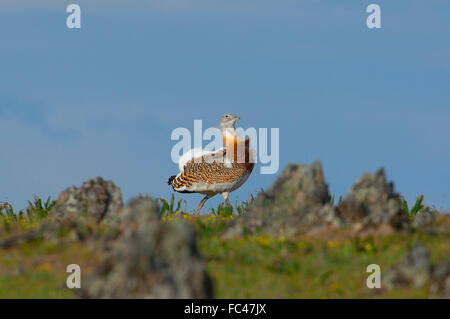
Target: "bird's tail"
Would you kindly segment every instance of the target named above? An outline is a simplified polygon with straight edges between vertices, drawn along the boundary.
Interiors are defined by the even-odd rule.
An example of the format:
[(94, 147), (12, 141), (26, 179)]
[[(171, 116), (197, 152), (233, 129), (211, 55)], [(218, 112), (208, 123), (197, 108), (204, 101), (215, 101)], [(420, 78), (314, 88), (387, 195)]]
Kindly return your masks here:
[(176, 178), (176, 175), (171, 176), (168, 180), (168, 185), (172, 185), (172, 181)]

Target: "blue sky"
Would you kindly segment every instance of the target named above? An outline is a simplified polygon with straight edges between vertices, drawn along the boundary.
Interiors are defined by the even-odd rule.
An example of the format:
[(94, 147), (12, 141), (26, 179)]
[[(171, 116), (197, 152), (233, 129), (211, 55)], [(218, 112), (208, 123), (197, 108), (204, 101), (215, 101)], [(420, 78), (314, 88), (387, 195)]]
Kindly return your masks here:
[[(140, 193), (166, 197), (172, 194), (166, 179), (177, 172), (177, 165), (170, 161), (171, 131), (178, 126), (193, 129), (193, 119), (203, 119), (205, 127), (216, 125), (220, 116), (228, 112), (240, 115), (242, 127), (280, 127), (280, 170), (289, 162), (308, 163), (320, 158), (331, 193), (345, 194), (358, 176), (383, 166), (399, 192), (410, 201), (423, 192), (427, 204), (446, 209), (450, 207), (450, 30), (450, 3), (446, 1), (240, 1), (191, 0), (187, 1), (47, 1), (3, 0), (0, 4), (0, 201), (9, 201), (19, 208), (24, 207), (33, 194), (56, 197), (62, 189), (99, 175), (112, 180), (120, 187), (126, 200)], [(258, 168), (244, 186), (232, 194), (231, 200), (247, 198), (248, 193), (268, 186), (276, 179), (275, 175), (260, 175)], [(82, 10), (82, 29), (67, 30), (65, 9), (68, 3), (79, 3)], [(368, 30), (365, 24), (367, 5), (374, 2), (382, 8), (382, 30)], [(179, 195), (193, 209), (202, 195)], [(216, 206), (220, 198), (207, 202), (206, 207)]]

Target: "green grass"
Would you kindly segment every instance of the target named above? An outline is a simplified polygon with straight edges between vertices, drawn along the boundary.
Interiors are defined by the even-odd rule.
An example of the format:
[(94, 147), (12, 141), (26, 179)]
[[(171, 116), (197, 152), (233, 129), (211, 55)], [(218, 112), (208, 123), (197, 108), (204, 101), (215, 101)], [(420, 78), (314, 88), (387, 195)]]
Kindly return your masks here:
[(39, 298), (55, 298), (59, 299), (66, 298), (75, 298), (76, 296), (73, 291), (63, 287), (61, 284), (65, 282), (65, 276), (55, 276), (55, 274), (49, 271), (37, 271), (32, 273), (23, 275), (5, 275), (0, 277), (0, 294), (1, 298), (24, 298), (28, 299)]
[[(330, 205), (333, 206), (335, 205), (335, 194), (333, 194), (330, 199)], [(343, 198), (342, 196), (339, 196), (339, 198), (337, 202), (337, 206), (338, 205), (342, 202)]]
[(18, 228), (26, 229), (34, 226), (38, 222), (43, 219), (46, 218), (50, 211), (55, 205), (56, 201), (52, 200), (50, 196), (46, 201), (44, 201), (35, 195), (33, 202), (28, 201), (28, 206), (25, 210), (25, 212), (22, 210), (15, 212), (12, 206), (8, 202), (0, 203), (0, 225), (3, 227), (0, 227), (0, 231), (6, 232), (10, 232), (11, 229)]
[(409, 210), (407, 202), (404, 198), (402, 200), (403, 210), (408, 216), (413, 217), (417, 215), (418, 214), (429, 213), (431, 210), (431, 208), (422, 204), (424, 196), (425, 195), (420, 195), (416, 200), (416, 201), (413, 206)]
[[(368, 289), (364, 283), (367, 277), (366, 268), (369, 264), (375, 263), (381, 266), (382, 271), (386, 270), (406, 254), (410, 242), (426, 241), (434, 252), (439, 251), (432, 256), (435, 262), (441, 262), (446, 259), (445, 254), (450, 253), (450, 238), (434, 238), (419, 234), (406, 238), (401, 235), (395, 235), (380, 239), (369, 238), (364, 240), (358, 239), (338, 241), (326, 241), (301, 237), (289, 240), (265, 236), (253, 236), (230, 240), (222, 240), (218, 237), (202, 236), (200, 242), (200, 249), (205, 255), (208, 261), (208, 269), (215, 280), (216, 297), (221, 298), (360, 298), (375, 297), (374, 290)], [(411, 288), (383, 292), (382, 297), (409, 298), (428, 298), (427, 289), (415, 289)]]
[[(368, 275), (365, 270), (369, 264), (375, 263), (381, 265), (382, 274), (403, 257), (412, 246), (424, 241), (431, 249), (431, 259), (434, 264), (450, 260), (450, 233), (426, 234), (419, 231), (408, 233), (399, 233), (383, 237), (353, 238), (344, 230), (335, 234), (327, 234), (326, 238), (298, 236), (292, 238), (262, 235), (243, 236), (239, 238), (225, 239), (222, 235), (228, 223), (246, 212), (254, 198), (238, 203), (232, 207), (221, 205), (211, 210), (210, 214), (197, 217), (183, 213), (182, 202), (173, 196), (168, 200), (161, 199), (161, 219), (168, 223), (181, 219), (193, 224), (197, 228), (199, 239), (199, 249), (205, 258), (208, 271), (214, 280), (216, 298), (423, 298), (429, 297), (428, 288), (397, 287), (393, 291), (368, 289), (364, 283)], [(36, 240), (36, 241), (7, 249), (0, 249), (0, 298), (72, 298), (76, 296), (75, 292), (65, 287), (66, 273), (65, 268), (68, 264), (77, 263), (83, 268), (82, 276), (86, 275), (95, 265), (98, 257), (90, 250), (88, 244), (75, 241), (62, 245), (57, 241)], [(2, 204), (0, 211), (0, 239), (13, 233), (37, 225), (46, 217), (54, 203), (50, 198), (44, 202), (36, 198), (22, 214), (17, 214), (9, 204)], [(423, 196), (420, 196), (411, 209), (404, 210), (411, 216), (429, 211), (423, 204)], [(450, 226), (449, 216), (441, 216), (439, 223)]]
[(174, 215), (182, 211), (181, 206), (181, 205), (183, 201), (179, 199), (176, 203), (176, 207), (175, 204), (175, 196), (176, 195), (172, 194), (170, 200), (168, 201), (163, 198), (158, 198), (158, 200), (162, 203), (160, 213), (160, 217), (165, 217)]
[(90, 252), (88, 248), (79, 243), (74, 243), (67, 245), (62, 245), (56, 242), (49, 242), (37, 241), (8, 249), (0, 250), (0, 298), (76, 298), (76, 292), (66, 287), (66, 281), (68, 274), (66, 270), (67, 265), (74, 263), (79, 264), (84, 271), (89, 271), (97, 261), (98, 257)]

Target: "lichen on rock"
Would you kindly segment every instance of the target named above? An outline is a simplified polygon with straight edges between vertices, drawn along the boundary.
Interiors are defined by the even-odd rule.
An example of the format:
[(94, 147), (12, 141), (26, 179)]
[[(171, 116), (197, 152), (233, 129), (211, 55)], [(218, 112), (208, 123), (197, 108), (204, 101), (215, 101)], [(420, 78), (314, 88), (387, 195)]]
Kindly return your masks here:
[(55, 216), (59, 218), (65, 218), (73, 216), (78, 217), (85, 215), (88, 215), (95, 218), (99, 221), (105, 217), (105, 216), (117, 214), (123, 205), (121, 190), (111, 181), (106, 181), (100, 177), (96, 177), (85, 182), (79, 187), (72, 186), (61, 192), (58, 198), (56, 206), (53, 208), (51, 217)]
[(212, 280), (207, 273), (205, 263), (197, 248), (196, 233), (194, 228), (185, 222), (181, 221), (170, 223), (162, 223), (159, 217), (159, 208), (156, 202), (150, 199), (135, 199), (130, 202), (116, 220), (111, 222), (116, 224), (120, 229), (119, 236), (106, 244), (102, 252), (102, 259), (99, 264), (86, 280), (86, 284), (79, 293), (82, 298), (213, 298)]
[(339, 204), (337, 207), (339, 214), (347, 225), (353, 225), (355, 232), (361, 234), (370, 234), (378, 232), (383, 232), (387, 233), (406, 228), (409, 222), (407, 215), (402, 209), (401, 200), (400, 195), (394, 192), (394, 184), (391, 182), (387, 182), (384, 169), (380, 168), (375, 174), (366, 173), (357, 179), (352, 188)]

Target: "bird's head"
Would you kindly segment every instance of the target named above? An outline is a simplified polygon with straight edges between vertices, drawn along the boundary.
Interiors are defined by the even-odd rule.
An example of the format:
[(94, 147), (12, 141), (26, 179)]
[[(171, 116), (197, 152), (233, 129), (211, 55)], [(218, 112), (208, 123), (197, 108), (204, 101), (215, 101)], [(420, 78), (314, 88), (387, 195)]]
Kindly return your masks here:
[(227, 129), (235, 129), (235, 124), (237, 120), (240, 120), (240, 117), (227, 113), (228, 114), (224, 114), (221, 118), (219, 128), (223, 131), (225, 131)]

